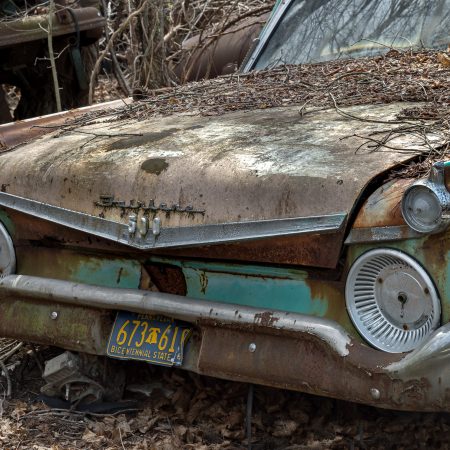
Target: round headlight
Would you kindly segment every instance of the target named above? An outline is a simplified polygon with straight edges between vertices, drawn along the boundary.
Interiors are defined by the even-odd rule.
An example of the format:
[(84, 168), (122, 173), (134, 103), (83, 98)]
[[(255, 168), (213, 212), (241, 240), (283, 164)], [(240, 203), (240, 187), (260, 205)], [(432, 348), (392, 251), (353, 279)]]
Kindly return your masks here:
[(402, 210), (403, 216), (407, 224), (415, 231), (423, 233), (428, 233), (436, 231), (441, 228), (442, 216), (443, 213), (441, 204), (436, 194), (428, 186), (422, 185), (415, 185), (405, 192), (402, 204)]
[(375, 249), (369, 251), (358, 258), (349, 271), (346, 286), (346, 304), (351, 320), (364, 339), (376, 348), (392, 353), (398, 353), (411, 351), (419, 345), (439, 326), (441, 311), (440, 301), (432, 279), (418, 262), (405, 253), (392, 249)]

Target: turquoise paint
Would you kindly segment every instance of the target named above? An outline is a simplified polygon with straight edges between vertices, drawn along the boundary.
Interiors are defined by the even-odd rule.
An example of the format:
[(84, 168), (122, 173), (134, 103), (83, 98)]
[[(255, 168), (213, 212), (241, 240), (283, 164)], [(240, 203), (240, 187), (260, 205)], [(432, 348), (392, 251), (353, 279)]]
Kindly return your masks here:
[(323, 317), (327, 314), (328, 306), (327, 299), (313, 297), (307, 283), (307, 273), (300, 270), (263, 266), (250, 266), (234, 264), (207, 263), (192, 261), (177, 262), (165, 259), (161, 259), (157, 261), (179, 266), (183, 271), (187, 285), (187, 296), (201, 300), (205, 300), (271, 309), (275, 309)]
[[(249, 277), (241, 274), (214, 273), (207, 270), (201, 270), (189, 268), (183, 268), (188, 288), (188, 296), (204, 300), (212, 300), (225, 303), (229, 303), (268, 309), (275, 309), (323, 317), (326, 313), (328, 305), (325, 300), (312, 298), (310, 290), (303, 279), (285, 279)], [(207, 280), (206, 284), (203, 280)]]
[(89, 258), (86, 262), (79, 266), (71, 275), (71, 281), (95, 285), (104, 287), (125, 288), (139, 288), (141, 273), (141, 266), (139, 262), (133, 260), (117, 259), (101, 259)]

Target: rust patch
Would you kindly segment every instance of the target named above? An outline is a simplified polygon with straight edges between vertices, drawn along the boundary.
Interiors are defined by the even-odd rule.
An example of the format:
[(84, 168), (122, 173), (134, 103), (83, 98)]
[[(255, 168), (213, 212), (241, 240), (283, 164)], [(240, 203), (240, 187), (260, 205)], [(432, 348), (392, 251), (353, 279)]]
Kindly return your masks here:
[(208, 277), (206, 274), (206, 272), (202, 271), (199, 276), (200, 278), (200, 284), (201, 288), (200, 289), (203, 294), (205, 294), (208, 284)]
[(166, 264), (159, 264), (153, 263), (144, 265), (145, 269), (149, 275), (151, 280), (159, 291), (177, 295), (186, 296), (187, 290), (186, 280), (182, 271), (179, 267)]
[[(425, 384), (391, 379), (389, 375), (384, 372), (383, 367), (402, 358), (402, 355), (395, 355), (375, 350), (354, 341), (349, 349), (350, 353), (345, 357), (338, 355), (332, 348), (319, 338), (307, 332), (298, 333), (294, 336), (266, 334), (262, 332), (230, 329), (202, 324), (203, 340), (198, 363), (199, 372), (208, 375), (228, 379), (290, 389), (305, 392), (388, 408), (408, 410), (432, 410), (448, 408), (448, 404), (441, 401), (438, 406), (429, 401), (430, 386)], [(374, 399), (371, 394), (372, 387), (380, 391), (380, 399)], [(254, 343), (256, 351), (249, 353), (249, 343)]]
[(155, 249), (154, 253), (163, 255), (179, 257), (190, 257), (226, 260), (231, 261), (261, 262), (266, 263), (288, 264), (331, 269), (337, 267), (341, 251), (341, 245), (343, 232), (327, 234), (279, 237), (228, 244), (179, 249)]
[(345, 301), (345, 279), (337, 281), (326, 281), (323, 279), (311, 279), (309, 276), (304, 280), (310, 290), (311, 296), (314, 300), (322, 300), (326, 301), (327, 305), (326, 317), (339, 323), (354, 336), (358, 336), (358, 333), (354, 329), (347, 312)]
[(389, 226), (397, 226), (406, 225), (401, 212), (401, 203), (404, 191), (415, 180), (411, 179), (401, 179), (387, 183), (381, 187), (371, 195), (362, 208), (359, 213), (354, 224), (354, 228), (365, 228)]
[(264, 327), (271, 327), (280, 319), (272, 315), (274, 314), (268, 311), (266, 312), (260, 313), (255, 315), (255, 323), (256, 325), (260, 325)]

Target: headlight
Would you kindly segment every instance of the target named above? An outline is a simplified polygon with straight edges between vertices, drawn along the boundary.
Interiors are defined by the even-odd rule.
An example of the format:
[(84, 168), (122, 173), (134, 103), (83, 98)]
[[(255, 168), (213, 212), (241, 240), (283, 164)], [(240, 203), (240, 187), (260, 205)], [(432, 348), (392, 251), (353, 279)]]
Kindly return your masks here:
[(403, 217), (407, 224), (414, 230), (421, 233), (435, 233), (443, 230), (448, 227), (450, 220), (450, 196), (445, 184), (445, 168), (447, 164), (441, 162), (434, 165), (428, 179), (418, 181), (406, 190), (402, 202), (402, 211)]

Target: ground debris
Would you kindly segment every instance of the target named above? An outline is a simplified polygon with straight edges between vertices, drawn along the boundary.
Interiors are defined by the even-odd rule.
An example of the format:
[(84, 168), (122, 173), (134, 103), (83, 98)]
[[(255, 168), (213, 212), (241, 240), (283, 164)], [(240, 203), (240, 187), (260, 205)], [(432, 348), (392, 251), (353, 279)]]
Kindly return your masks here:
[[(332, 94), (339, 106), (406, 101), (428, 102), (431, 109), (442, 110), (450, 105), (450, 70), (440, 62), (436, 51), (402, 52), (391, 50), (387, 54), (375, 57), (333, 61), (324, 63), (280, 66), (273, 69), (242, 74), (236, 74), (174, 87), (144, 92), (139, 95), (140, 102), (117, 109), (113, 115), (118, 119), (146, 118), (158, 115), (168, 115), (176, 113), (196, 113), (204, 115), (218, 115), (229, 111), (261, 109), (291, 105), (295, 104), (301, 106), (300, 114), (312, 108), (324, 107), (333, 108)], [(111, 118), (111, 111), (92, 113), (93, 118), (106, 114)]]
[[(14, 371), (14, 399), (4, 401), (4, 413), (0, 420), (0, 449), (59, 450), (85, 448), (96, 450), (148, 450), (155, 449), (234, 450), (246, 448), (245, 431), (245, 416), (248, 385), (199, 376), (179, 370), (134, 363), (130, 372), (142, 382), (149, 380), (156, 386), (148, 397), (141, 394), (141, 407), (138, 411), (105, 415), (73, 412), (48, 408), (45, 404), (32, 402), (38, 392), (30, 393), (30, 385), (37, 392), (39, 375), (36, 365), (23, 372), (24, 382), (19, 382)], [(402, 413), (377, 409), (315, 396), (255, 386), (252, 425), (252, 450), (347, 449), (449, 448), (450, 444), (449, 428), (445, 414)]]

